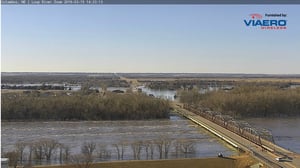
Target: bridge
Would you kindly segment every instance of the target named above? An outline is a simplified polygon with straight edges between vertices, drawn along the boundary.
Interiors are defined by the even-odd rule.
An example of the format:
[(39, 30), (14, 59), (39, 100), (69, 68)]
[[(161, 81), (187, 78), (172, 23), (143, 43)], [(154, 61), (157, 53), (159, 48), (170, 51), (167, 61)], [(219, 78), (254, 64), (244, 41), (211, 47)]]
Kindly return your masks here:
[[(212, 133), (237, 149), (248, 153), (268, 167), (273, 168), (300, 168), (300, 155), (285, 149), (275, 144), (265, 140), (262, 146), (255, 143), (227, 129), (203, 117), (185, 109), (184, 109), (182, 105), (178, 103), (174, 103), (173, 105), (175, 112), (176, 112), (195, 123), (206, 129)], [(277, 158), (282, 158), (280, 160)]]

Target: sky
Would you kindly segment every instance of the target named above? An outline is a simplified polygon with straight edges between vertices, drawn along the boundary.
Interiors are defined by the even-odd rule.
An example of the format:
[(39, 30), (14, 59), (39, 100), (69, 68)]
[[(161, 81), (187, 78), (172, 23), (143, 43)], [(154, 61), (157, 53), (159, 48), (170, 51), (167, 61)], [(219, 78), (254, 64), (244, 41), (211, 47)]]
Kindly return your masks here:
[[(1, 9), (1, 72), (134, 72), (143, 73), (147, 72), (162, 73), (232, 73), (287, 74), (300, 74), (300, 5), (3, 5)], [(246, 27), (244, 19), (249, 20), (252, 13), (282, 13), (287, 14), (287, 30), (262, 30), (257, 27)]]

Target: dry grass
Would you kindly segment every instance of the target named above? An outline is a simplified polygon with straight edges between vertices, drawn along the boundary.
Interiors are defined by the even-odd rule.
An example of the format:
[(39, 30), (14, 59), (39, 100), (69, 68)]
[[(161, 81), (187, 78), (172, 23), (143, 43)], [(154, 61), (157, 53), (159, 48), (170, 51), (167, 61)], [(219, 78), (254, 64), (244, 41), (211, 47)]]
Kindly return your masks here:
[[(252, 157), (251, 157), (248, 155), (244, 154), (244, 155), (237, 156), (231, 157), (235, 159), (236, 159), (235, 166), (235, 168), (247, 168), (251, 166), (260, 163)], [(266, 167), (267, 166), (263, 166), (262, 168)]]
[[(93, 164), (90, 168), (201, 168), (199, 167), (208, 168), (246, 168), (250, 166), (259, 163), (248, 155), (243, 155), (241, 156), (237, 156), (230, 158), (211, 158), (191, 159), (187, 159), (165, 160), (157, 160), (145, 161), (147, 160), (141, 161), (119, 161), (107, 162), (97, 163)], [(68, 168), (77, 167), (74, 165), (67, 165), (63, 166), (36, 166), (36, 168)]]

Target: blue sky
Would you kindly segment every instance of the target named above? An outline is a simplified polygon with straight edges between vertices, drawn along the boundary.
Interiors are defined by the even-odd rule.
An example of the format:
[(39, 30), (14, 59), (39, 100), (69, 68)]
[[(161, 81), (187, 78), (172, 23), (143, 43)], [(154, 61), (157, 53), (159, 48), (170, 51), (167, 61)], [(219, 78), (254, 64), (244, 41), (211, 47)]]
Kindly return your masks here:
[[(289, 74), (300, 74), (300, 5), (294, 5), (165, 5), (69, 5), (27, 5), (21, 6), (8, 5), (2, 6), (1, 27), (1, 70), (7, 72), (151, 72), (185, 72), (208, 73), (256, 73)], [(286, 30), (263, 30), (253, 27), (246, 27), (243, 20), (249, 18), (250, 13), (286, 13), (288, 22)]]

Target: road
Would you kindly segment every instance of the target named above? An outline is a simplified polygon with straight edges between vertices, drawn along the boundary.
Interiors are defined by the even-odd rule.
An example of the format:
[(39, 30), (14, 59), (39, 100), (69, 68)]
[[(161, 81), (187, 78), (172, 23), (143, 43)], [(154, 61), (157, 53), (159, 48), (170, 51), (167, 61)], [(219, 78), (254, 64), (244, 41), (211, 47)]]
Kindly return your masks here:
[[(268, 147), (276, 151), (275, 154), (262, 149), (261, 146), (258, 145), (222, 127), (200, 116), (193, 113), (182, 108), (182, 106), (174, 103), (174, 107), (175, 111), (194, 122), (199, 125), (203, 127), (222, 139), (228, 143), (242, 150), (251, 154), (255, 158), (269, 167), (275, 168), (279, 167), (288, 168), (300, 168), (300, 155), (287, 150), (272, 143), (268, 143)], [(280, 162), (276, 160), (277, 157), (281, 157), (283, 156), (287, 156), (293, 159), (284, 162)]]
[(124, 80), (130, 84), (131, 90), (133, 90), (137, 88), (138, 86), (142, 86), (141, 85), (138, 81), (137, 79), (133, 79), (124, 77), (116, 73), (115, 72), (115, 76), (119, 77), (121, 79), (119, 80)]

